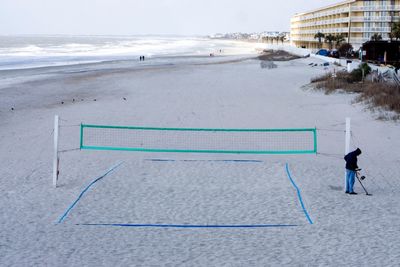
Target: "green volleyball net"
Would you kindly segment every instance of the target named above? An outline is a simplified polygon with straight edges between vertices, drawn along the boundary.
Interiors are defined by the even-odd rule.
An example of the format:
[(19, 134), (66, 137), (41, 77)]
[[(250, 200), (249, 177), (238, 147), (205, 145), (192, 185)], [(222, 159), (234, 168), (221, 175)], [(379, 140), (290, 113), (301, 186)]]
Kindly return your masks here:
[(103, 150), (113, 150), (147, 152), (203, 153), (255, 154), (308, 154), (317, 153), (317, 132), (315, 128), (288, 129), (218, 129), (196, 128), (167, 128), (145, 127), (119, 126), (89, 125), (82, 124), (80, 135), (80, 149)]

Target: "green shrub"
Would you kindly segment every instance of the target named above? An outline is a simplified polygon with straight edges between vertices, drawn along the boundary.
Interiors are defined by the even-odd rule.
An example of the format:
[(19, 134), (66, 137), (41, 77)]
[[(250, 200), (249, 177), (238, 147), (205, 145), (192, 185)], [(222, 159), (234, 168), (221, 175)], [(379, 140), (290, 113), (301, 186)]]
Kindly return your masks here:
[(366, 63), (362, 63), (358, 68), (353, 70), (348, 77), (347, 81), (350, 83), (359, 82), (363, 80), (363, 77), (367, 76), (371, 71), (371, 70), (370, 66)]
[(342, 43), (338, 49), (338, 51), (341, 57), (349, 57), (349, 54), (350, 56), (352, 49), (353, 51), (353, 46), (351, 44), (347, 43)]
[(343, 71), (338, 71), (335, 78), (332, 77), (332, 73), (328, 73), (314, 78), (311, 81), (313, 88), (324, 91), (327, 95), (338, 90), (351, 93), (358, 93), (357, 102), (365, 102), (371, 108), (379, 107), (385, 110), (394, 112), (394, 115), (381, 115), (380, 118), (383, 119), (387, 118), (388, 119), (400, 120), (400, 87), (389, 83), (376, 83), (366, 80), (362, 83), (357, 83), (362, 80), (362, 71), (366, 75), (371, 72), (371, 68), (365, 62), (356, 69), (350, 73)]
[(370, 66), (366, 63), (363, 63), (358, 67), (362, 70), (364, 70), (364, 74), (365, 76), (369, 74), (371, 71), (371, 70)]

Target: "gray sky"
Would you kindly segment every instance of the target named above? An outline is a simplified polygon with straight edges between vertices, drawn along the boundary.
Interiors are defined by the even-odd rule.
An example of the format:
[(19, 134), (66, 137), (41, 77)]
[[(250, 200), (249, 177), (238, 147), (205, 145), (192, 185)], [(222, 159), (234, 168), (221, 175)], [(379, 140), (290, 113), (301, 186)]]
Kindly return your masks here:
[(143, 34), (172, 34), (189, 35), (234, 32), (258, 32), (267, 30), (288, 31), (290, 27), (290, 17), (294, 14), (340, 1), (330, 0), (277, 0), (187, 0), (0, 0), (0, 34), (107, 34), (120, 35)]

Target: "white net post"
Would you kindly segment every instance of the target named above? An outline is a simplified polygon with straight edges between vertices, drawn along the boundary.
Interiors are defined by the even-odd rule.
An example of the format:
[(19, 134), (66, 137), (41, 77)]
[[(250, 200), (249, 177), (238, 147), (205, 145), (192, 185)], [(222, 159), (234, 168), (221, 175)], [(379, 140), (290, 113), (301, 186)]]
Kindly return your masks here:
[(55, 115), (54, 126), (54, 149), (53, 168), (53, 186), (56, 187), (57, 187), (57, 183), (59, 171), (58, 167), (59, 167), (58, 145), (59, 127), (59, 116), (57, 115)]
[[(350, 148), (351, 132), (351, 120), (348, 116), (346, 119), (346, 124), (345, 141), (345, 155), (346, 155), (350, 152)], [(345, 189), (346, 187), (346, 170), (345, 172)]]
[(351, 132), (351, 120), (350, 118), (346, 118), (346, 128), (345, 145), (345, 155), (346, 155), (350, 152), (350, 148)]

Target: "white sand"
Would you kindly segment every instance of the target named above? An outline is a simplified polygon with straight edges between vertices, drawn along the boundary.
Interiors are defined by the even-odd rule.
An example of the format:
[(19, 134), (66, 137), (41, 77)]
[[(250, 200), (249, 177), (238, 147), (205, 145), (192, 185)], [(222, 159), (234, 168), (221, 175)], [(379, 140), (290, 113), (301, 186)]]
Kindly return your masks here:
[[(301, 59), (289, 62), (278, 62), (276, 69), (261, 69), (257, 60), (211, 65), (180, 64), (141, 70), (125, 66), (95, 71), (96, 66), (84, 73), (74, 73), (79, 67), (59, 68), (48, 77), (39, 71), (13, 73), (14, 77), (0, 84), (0, 211), (0, 262), (2, 266), (270, 266), (276, 265), (305, 266), (396, 266), (400, 262), (399, 181), (399, 125), (391, 122), (376, 121), (373, 115), (360, 104), (352, 104), (353, 95), (336, 94), (327, 96), (322, 93), (301, 89), (314, 76), (324, 72), (324, 68), (307, 66), (317, 59)], [(79, 148), (79, 123), (158, 126), (162, 127), (269, 128), (318, 127), (319, 155), (273, 156), (154, 154), (74, 150), (61, 154), (60, 188), (52, 188), (51, 178), (53, 116), (61, 115), (61, 151)], [(348, 196), (341, 189), (344, 182), (344, 121), (347, 116), (352, 117), (353, 147), (360, 146), (363, 151), (359, 164), (366, 172), (365, 186), (374, 196)], [(75, 225), (83, 223), (227, 224), (297, 224), (292, 228), (222, 229), (179, 229), (123, 228)], [(62, 224), (55, 223), (84, 188), (95, 178), (121, 160), (124, 164), (92, 187), (71, 212)], [(295, 191), (288, 178), (285, 169), (286, 162), (301, 191), (305, 205), (314, 223), (310, 225), (303, 213)], [(201, 160), (253, 159), (263, 161), (245, 163)], [(146, 160), (151, 158), (200, 160), (191, 162), (184, 161), (156, 162)], [(362, 194), (362, 189), (356, 183), (356, 191)]]

